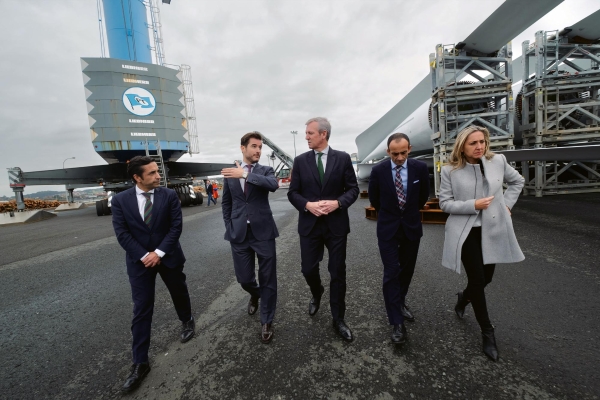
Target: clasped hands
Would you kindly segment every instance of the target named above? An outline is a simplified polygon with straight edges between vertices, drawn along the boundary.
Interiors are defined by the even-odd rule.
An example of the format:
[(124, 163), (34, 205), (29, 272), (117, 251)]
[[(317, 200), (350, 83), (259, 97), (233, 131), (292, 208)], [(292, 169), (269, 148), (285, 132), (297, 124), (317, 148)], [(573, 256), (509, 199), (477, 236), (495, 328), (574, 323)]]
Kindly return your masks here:
[(317, 217), (329, 214), (339, 208), (338, 200), (321, 200), (317, 202), (308, 202), (305, 207), (307, 210)]
[(222, 169), (221, 174), (226, 178), (235, 178), (239, 179), (243, 177), (244, 169), (242, 168), (236, 160), (235, 163), (236, 167), (226, 168)]
[(141, 260), (145, 267), (148, 268), (152, 268), (160, 264), (161, 262), (161, 258), (154, 252), (149, 252), (148, 255)]
[[(494, 199), (494, 196), (490, 196), (490, 197), (478, 199), (475, 202), (475, 209), (478, 210), (486, 210)], [(507, 205), (506, 207), (509, 213), (509, 215), (513, 215), (512, 214), (509, 207)]]

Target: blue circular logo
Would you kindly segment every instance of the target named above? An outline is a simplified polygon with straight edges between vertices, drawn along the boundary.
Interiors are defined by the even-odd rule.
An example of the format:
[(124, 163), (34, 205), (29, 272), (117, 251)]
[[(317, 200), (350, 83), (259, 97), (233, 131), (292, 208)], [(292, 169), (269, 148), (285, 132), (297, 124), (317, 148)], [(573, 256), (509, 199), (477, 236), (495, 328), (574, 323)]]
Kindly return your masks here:
[(151, 92), (143, 88), (137, 87), (133, 87), (126, 90), (123, 95), (123, 103), (126, 109), (133, 114), (139, 116), (146, 116), (152, 114), (156, 107), (156, 102), (154, 97)]

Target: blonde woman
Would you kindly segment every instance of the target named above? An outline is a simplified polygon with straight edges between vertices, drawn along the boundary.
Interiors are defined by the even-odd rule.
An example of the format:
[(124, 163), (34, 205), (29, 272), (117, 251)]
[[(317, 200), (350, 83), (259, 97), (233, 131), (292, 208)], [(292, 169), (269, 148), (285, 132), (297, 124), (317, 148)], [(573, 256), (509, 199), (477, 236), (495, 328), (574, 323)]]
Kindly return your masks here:
[[(462, 263), (467, 274), (468, 282), (466, 289), (459, 293), (455, 311), (459, 318), (463, 317), (466, 306), (471, 303), (482, 332), (484, 354), (493, 361), (497, 361), (499, 356), (493, 328), (488, 315), (484, 289), (491, 282), (496, 264), (518, 262), (524, 260), (524, 256), (515, 237), (511, 217), (511, 210), (518, 198), (524, 183), (523, 177), (509, 165), (504, 156), (490, 152), (490, 136), (486, 127), (470, 126), (458, 133), (448, 165), (443, 166), (439, 197), (441, 209), (450, 215), (446, 223), (442, 265), (460, 273)], [(507, 190), (503, 192), (503, 182), (508, 184)]]

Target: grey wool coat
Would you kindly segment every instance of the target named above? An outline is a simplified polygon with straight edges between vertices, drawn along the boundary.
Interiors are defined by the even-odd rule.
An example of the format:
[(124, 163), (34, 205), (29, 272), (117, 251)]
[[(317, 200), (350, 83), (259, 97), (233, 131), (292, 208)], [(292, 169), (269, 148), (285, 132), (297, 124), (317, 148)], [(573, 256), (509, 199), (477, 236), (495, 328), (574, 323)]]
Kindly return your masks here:
[[(485, 176), (481, 174), (480, 164), (468, 164), (462, 168), (453, 170), (453, 166), (443, 166), (439, 196), (440, 208), (449, 215), (446, 223), (442, 265), (459, 273), (461, 272), (461, 253), (462, 247), (479, 213), (482, 213), (481, 223), (483, 264), (513, 263), (521, 261), (525, 258), (519, 246), (514, 231), (511, 217), (506, 207), (512, 209), (524, 185), (524, 179), (515, 169), (510, 166), (503, 155), (497, 153), (489, 160), (481, 158)], [(475, 199), (495, 196), (486, 210), (475, 210)], [(508, 189), (503, 193), (503, 181), (507, 183)]]

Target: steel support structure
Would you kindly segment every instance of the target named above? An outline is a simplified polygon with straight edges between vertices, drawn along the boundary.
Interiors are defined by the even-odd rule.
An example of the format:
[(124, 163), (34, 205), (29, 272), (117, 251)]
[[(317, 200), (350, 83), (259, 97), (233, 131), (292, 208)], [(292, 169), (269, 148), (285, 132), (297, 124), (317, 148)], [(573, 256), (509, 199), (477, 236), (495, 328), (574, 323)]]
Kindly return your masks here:
[[(537, 31), (534, 44), (527, 41), (523, 42), (523, 81), (521, 115), (521, 130), (523, 141), (523, 149), (558, 148), (573, 145), (582, 146), (600, 144), (600, 44), (574, 43), (569, 41), (567, 30), (562, 32), (556, 31)], [(527, 162), (522, 162), (522, 172), (526, 181), (524, 193), (541, 197), (545, 195), (594, 192), (600, 192), (600, 152), (597, 157), (584, 161), (580, 159)]]
[(431, 137), (434, 149), (434, 170), (435, 192), (439, 194), (441, 175), (441, 168), (448, 160), (458, 132), (470, 125), (486, 127), (490, 132), (491, 146), (492, 150), (514, 150), (513, 140), (514, 136), (514, 111), (512, 89), (512, 53), (511, 44), (507, 43), (495, 56), (477, 57), (467, 54), (462, 47), (454, 45), (437, 45), (435, 54), (430, 54), (430, 73), (432, 92), (432, 102), (430, 108), (430, 121), (433, 133)]

